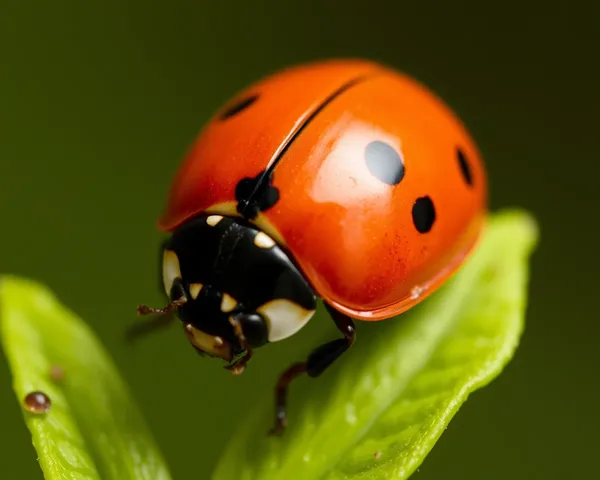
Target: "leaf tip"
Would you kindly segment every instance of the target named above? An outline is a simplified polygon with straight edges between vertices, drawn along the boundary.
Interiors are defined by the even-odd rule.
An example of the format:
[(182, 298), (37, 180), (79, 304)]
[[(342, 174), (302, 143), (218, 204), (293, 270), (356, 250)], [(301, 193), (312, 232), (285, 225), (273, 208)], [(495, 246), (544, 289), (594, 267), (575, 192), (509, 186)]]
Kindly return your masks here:
[(54, 300), (54, 296), (50, 289), (42, 283), (31, 279), (9, 274), (2, 274), (0, 277), (0, 306), (15, 298), (21, 298), (25, 297), (31, 300), (34, 298), (41, 302), (47, 303)]
[(491, 221), (497, 228), (508, 228), (518, 230), (520, 236), (531, 251), (536, 247), (540, 239), (540, 230), (539, 223), (533, 213), (525, 209), (517, 207), (507, 207), (495, 213), (491, 217)]

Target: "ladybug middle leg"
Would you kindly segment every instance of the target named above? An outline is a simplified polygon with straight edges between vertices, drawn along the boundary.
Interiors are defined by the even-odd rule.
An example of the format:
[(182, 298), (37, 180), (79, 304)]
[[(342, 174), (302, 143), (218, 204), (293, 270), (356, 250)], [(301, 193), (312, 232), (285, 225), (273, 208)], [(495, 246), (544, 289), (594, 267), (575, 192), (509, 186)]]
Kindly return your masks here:
[(275, 417), (275, 424), (269, 432), (272, 435), (281, 435), (287, 424), (287, 415), (286, 408), (287, 392), (290, 382), (303, 373), (311, 377), (317, 377), (349, 348), (354, 343), (356, 335), (353, 320), (348, 316), (333, 309), (330, 305), (326, 304), (327, 311), (334, 321), (337, 327), (344, 336), (344, 338), (334, 340), (318, 347), (311, 352), (305, 362), (297, 363), (289, 367), (280, 377), (276, 386), (275, 393), (276, 408)]

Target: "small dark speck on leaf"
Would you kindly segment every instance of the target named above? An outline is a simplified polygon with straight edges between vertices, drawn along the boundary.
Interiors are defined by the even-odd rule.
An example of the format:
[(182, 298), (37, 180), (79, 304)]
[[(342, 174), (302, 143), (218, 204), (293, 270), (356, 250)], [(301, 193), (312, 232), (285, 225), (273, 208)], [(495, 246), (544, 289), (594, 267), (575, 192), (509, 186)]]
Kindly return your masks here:
[(379, 460), (382, 456), (384, 454), (380, 451), (376, 451), (378, 452), (375, 452), (374, 456), (375, 460)]
[(482, 272), (481, 277), (481, 282), (485, 284), (488, 284), (493, 282), (494, 281), (498, 274), (497, 270), (493, 268), (487, 268)]
[(42, 392), (36, 391), (30, 393), (25, 397), (24, 401), (24, 405), (25, 409), (32, 413), (37, 414), (41, 414), (45, 413), (49, 411), (51, 407), (51, 400), (47, 395)]
[(59, 382), (63, 381), (65, 377), (65, 373), (63, 368), (59, 365), (53, 365), (50, 370), (50, 377), (53, 381), (58, 382)]

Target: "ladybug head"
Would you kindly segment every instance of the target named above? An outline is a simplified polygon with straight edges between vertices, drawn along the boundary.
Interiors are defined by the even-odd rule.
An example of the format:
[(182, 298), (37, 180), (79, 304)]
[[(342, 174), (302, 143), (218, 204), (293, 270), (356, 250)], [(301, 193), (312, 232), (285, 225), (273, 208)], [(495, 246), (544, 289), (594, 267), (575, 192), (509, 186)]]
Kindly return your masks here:
[(168, 306), (159, 310), (143, 306), (139, 307), (139, 313), (159, 313), (165, 315), (175, 312), (183, 324), (188, 339), (198, 352), (230, 362), (235, 359), (233, 369), (246, 361), (252, 350), (270, 342), (281, 340), (292, 335), (302, 328), (314, 314), (316, 307), (316, 296), (309, 284), (287, 254), (270, 236), (240, 218), (201, 214), (191, 219), (176, 229), (162, 247), (162, 287), (170, 302)]

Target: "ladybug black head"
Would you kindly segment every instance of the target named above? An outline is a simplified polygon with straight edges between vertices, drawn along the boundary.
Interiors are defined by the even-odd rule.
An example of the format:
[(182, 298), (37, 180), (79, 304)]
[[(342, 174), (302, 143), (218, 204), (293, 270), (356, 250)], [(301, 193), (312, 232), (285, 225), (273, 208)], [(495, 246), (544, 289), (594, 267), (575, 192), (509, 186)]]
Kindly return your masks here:
[(163, 313), (174, 312), (182, 322), (190, 343), (201, 353), (231, 361), (240, 355), (247, 356), (250, 351), (267, 343), (284, 339), (300, 330), (314, 314), (316, 307), (316, 297), (311, 287), (283, 249), (268, 235), (242, 219), (217, 215), (199, 215), (179, 227), (162, 246), (162, 284), (171, 304), (165, 309), (158, 310), (142, 307), (142, 313)]

